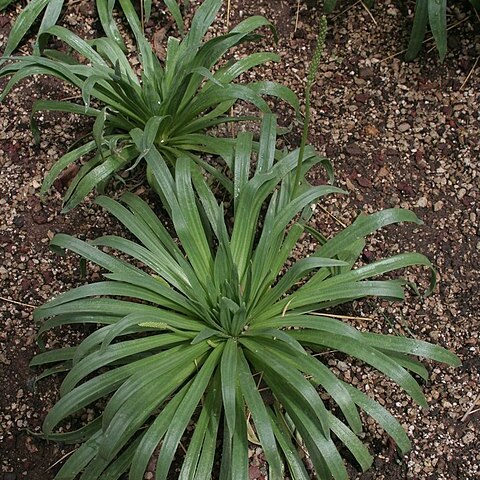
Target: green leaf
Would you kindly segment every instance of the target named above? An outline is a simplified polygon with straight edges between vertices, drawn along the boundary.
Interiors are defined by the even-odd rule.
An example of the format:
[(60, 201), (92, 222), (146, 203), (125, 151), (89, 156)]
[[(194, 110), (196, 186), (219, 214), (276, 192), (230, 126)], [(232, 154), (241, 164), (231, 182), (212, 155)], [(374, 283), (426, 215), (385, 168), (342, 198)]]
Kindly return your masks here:
[(362, 337), (361, 332), (347, 323), (334, 318), (318, 315), (309, 315), (287, 314), (286, 313), (276, 317), (272, 317), (258, 322), (252, 322), (250, 330), (254, 332), (258, 329), (269, 328), (302, 328), (306, 328), (329, 332), (335, 335), (346, 336), (361, 341)]
[[(207, 428), (204, 436), (201, 454), (198, 460), (197, 467), (195, 473), (195, 478), (206, 480), (210, 480), (216, 454), (217, 450), (216, 440), (217, 440), (222, 407), (222, 398), (220, 392), (220, 377), (217, 369), (213, 384), (209, 389), (205, 401), (205, 405), (202, 409), (200, 420), (206, 419), (208, 422)], [(186, 462), (192, 456), (194, 461), (198, 458), (195, 452), (187, 452)], [(240, 456), (243, 457), (246, 450), (240, 448)], [(196, 427), (192, 440), (196, 440), (195, 437), (197, 428)], [(236, 471), (241, 476), (242, 474), (241, 469)]]
[(292, 476), (296, 480), (311, 480), (300, 457), (296, 449), (291, 440), (292, 433), (288, 428), (284, 417), (279, 411), (276, 416), (270, 410), (269, 413), (272, 419), (272, 424), (276, 439), (279, 444), (286, 459)]
[[(103, 472), (101, 476), (101, 480), (119, 480), (122, 476), (128, 470), (135, 453), (142, 439), (143, 435), (141, 433), (138, 437), (133, 440), (123, 452), (119, 455), (115, 461), (111, 463)], [(88, 470), (85, 470), (84, 475), (89, 475)]]
[[(169, 233), (160, 220), (148, 204), (137, 196), (130, 193), (124, 193), (121, 198), (122, 202), (126, 204), (134, 215), (136, 219), (140, 222), (141, 228), (137, 229), (133, 223), (126, 221), (125, 211), (122, 211), (117, 217), (129, 230), (151, 250), (155, 250), (159, 249), (158, 240), (162, 245), (182, 266), (184, 270), (188, 266), (187, 262), (181, 263), (183, 259), (183, 255)], [(154, 235), (154, 240), (146, 242), (147, 234), (150, 230)], [(114, 210), (109, 211), (115, 215)]]
[(176, 189), (179, 203), (172, 206), (172, 217), (176, 230), (200, 282), (205, 286), (211, 277), (213, 262), (212, 255), (198, 211), (195, 200), (194, 192), (191, 182), (190, 163), (187, 157), (177, 159), (176, 178)]
[(284, 385), (284, 389), (295, 393), (299, 407), (306, 408), (313, 414), (320, 423), (323, 436), (326, 438), (330, 438), (330, 425), (328, 419), (327, 411), (318, 393), (315, 389), (305, 378), (303, 374), (293, 367), (287, 362), (278, 361), (278, 357), (273, 355), (269, 355), (269, 351), (261, 348), (261, 344), (259, 344), (254, 341), (242, 340), (242, 343), (247, 347), (249, 351), (246, 355), (257, 368), (260, 371), (270, 370), (276, 374), (281, 378)]
[(31, 367), (45, 364), (49, 363), (53, 363), (72, 359), (76, 349), (76, 347), (67, 347), (59, 349), (41, 353), (35, 356), (31, 361), (29, 365)]
[(329, 412), (329, 419), (332, 431), (338, 438), (351, 452), (364, 472), (372, 465), (373, 459), (367, 449), (354, 433), (342, 422), (334, 415)]
[(96, 6), (97, 10), (102, 27), (107, 36), (117, 43), (120, 48), (124, 51), (126, 51), (126, 48), (120, 33), (115, 23), (113, 15), (113, 11), (114, 1), (106, 0), (96, 0)]
[(193, 340), (192, 340), (191, 344), (194, 345), (203, 341), (209, 339), (214, 336), (224, 335), (223, 334), (217, 330), (212, 329), (207, 327), (197, 334)]
[(415, 13), (413, 27), (411, 32), (407, 51), (405, 55), (405, 60), (410, 61), (416, 58), (422, 46), (423, 41), (425, 37), (427, 22), (428, 24), (428, 6), (431, 0), (416, 0)]
[(260, 135), (260, 142), (257, 163), (256, 172), (261, 174), (270, 171), (274, 161), (277, 125), (276, 120), (276, 116), (272, 114), (266, 114), (263, 118)]
[(231, 33), (249, 33), (253, 31), (262, 27), (266, 27), (270, 30), (274, 37), (274, 41), (278, 43), (278, 37), (276, 29), (274, 25), (264, 17), (257, 15), (247, 17), (247, 18), (236, 25), (231, 31)]
[(58, 442), (62, 442), (66, 444), (70, 444), (83, 443), (91, 437), (101, 429), (101, 415), (89, 423), (78, 429), (74, 431), (56, 434), (51, 434), (44, 437), (48, 440)]
[[(5, 49), (3, 53), (4, 58), (10, 56), (23, 39), (27, 32), (46, 6), (47, 6), (50, 0), (31, 0), (19, 15), (14, 24), (10, 32)], [(5, 62), (5, 58), (0, 60), (0, 65)]]
[(421, 362), (415, 359), (410, 356), (392, 351), (382, 349), (378, 349), (387, 355), (395, 361), (405, 369), (415, 373), (426, 381), (427, 381), (429, 376), (428, 371)]
[(236, 396), (237, 386), (237, 361), (238, 349), (237, 342), (231, 338), (226, 342), (222, 357), (220, 366), (221, 374), (221, 381), (222, 395), (226, 421), (228, 426), (228, 431), (231, 439), (235, 433), (237, 402)]
[(237, 365), (241, 390), (254, 420), (257, 433), (262, 445), (268, 463), (272, 478), (283, 478), (283, 473), (282, 462), (279, 453), (270, 419), (267, 410), (259, 393), (246, 359), (242, 352), (239, 351), (238, 361)]
[(326, 13), (331, 13), (334, 9), (336, 5), (337, 1), (338, 0), (325, 0), (324, 3), (324, 9)]
[(155, 449), (163, 437), (174, 417), (180, 403), (190, 388), (191, 382), (190, 381), (178, 391), (157, 416), (144, 435), (133, 457), (129, 474), (131, 479), (143, 479), (145, 471), (152, 456)]
[(247, 184), (250, 168), (250, 158), (252, 151), (252, 146), (253, 134), (249, 132), (240, 132), (237, 138), (237, 142), (235, 152), (234, 169), (234, 181), (233, 196), (235, 203), (235, 207), (237, 206), (238, 198)]
[[(130, 274), (135, 273), (142, 274), (142, 271), (136, 267), (118, 259), (101, 251), (88, 243), (66, 234), (58, 234), (50, 241), (50, 247), (58, 252), (67, 249), (76, 253), (87, 259), (92, 261), (106, 269), (114, 272), (118, 271)], [(35, 310), (35, 318), (44, 318), (38, 314), (46, 308), (49, 308), (49, 302)]]
[(309, 410), (306, 405), (300, 406), (297, 395), (291, 390), (284, 389), (282, 381), (273, 371), (265, 370), (264, 375), (265, 381), (273, 390), (275, 395), (285, 408), (289, 416), (293, 419), (295, 428), (298, 430), (305, 444), (317, 473), (322, 478), (327, 478), (330, 476), (337, 480), (348, 480), (348, 475), (340, 455), (336, 447), (331, 438), (324, 436), (319, 424)]
[[(357, 434), (361, 432), (361, 421), (356, 408), (349, 394), (340, 381), (325, 365), (314, 357), (310, 355), (303, 354), (299, 355), (297, 349), (287, 348), (285, 345), (279, 346), (277, 341), (275, 346), (271, 341), (259, 340), (256, 341), (261, 344), (263, 348), (268, 349), (269, 354), (281, 362), (287, 362), (307, 375), (311, 376), (314, 381), (323, 387), (338, 405), (344, 415), (350, 426)], [(249, 330), (252, 336), (256, 336), (257, 328)]]
[[(97, 116), (93, 126), (92, 135), (93, 133), (93, 138), (96, 144), (97, 148), (103, 156), (103, 140), (104, 128), (106, 119), (107, 111), (106, 107), (101, 110), (101, 113)], [(90, 77), (93, 78), (95, 77)], [(87, 106), (88, 108), (88, 103)]]
[(318, 283), (315, 278), (308, 282), (303, 290), (318, 287), (322, 289), (351, 282), (357, 282), (406, 267), (416, 265), (421, 265), (430, 267), (432, 276), (429, 289), (427, 295), (432, 292), (436, 282), (436, 276), (430, 261), (423, 255), (415, 253), (407, 253), (397, 255), (366, 265), (354, 270), (351, 270), (329, 278), (321, 282), (319, 277)]
[(446, 0), (428, 0), (428, 17), (430, 26), (439, 54), (441, 63), (444, 60), (447, 49), (447, 37), (446, 14)]
[(224, 415), (224, 433), (223, 440), (222, 461), (220, 467), (220, 480), (231, 480), (235, 475), (240, 479), (247, 479), (249, 470), (248, 448), (247, 425), (247, 414), (240, 386), (240, 382), (237, 382), (236, 395), (236, 425), (234, 431), (230, 433), (227, 421)]
[(0, 0), (0, 11), (3, 11), (6, 7), (12, 3), (13, 3), (14, 0)]
[(301, 344), (299, 343), (291, 336), (288, 333), (278, 329), (270, 328), (256, 328), (250, 328), (244, 332), (245, 337), (252, 337), (258, 339), (258, 337), (272, 339), (274, 343), (278, 345), (278, 341), (286, 343), (295, 353), (297, 355), (307, 355)]
[[(55, 21), (46, 28), (41, 28), (39, 34), (39, 42), (42, 43), (42, 38), (52, 35), (63, 41), (81, 55), (94, 64), (92, 65), (98, 66), (107, 67), (107, 64), (101, 56), (84, 40), (66, 28), (60, 26), (54, 25)], [(46, 16), (49, 12), (49, 7), (55, 3), (50, 0), (46, 12)], [(60, 2), (56, 1), (56, 4), (63, 3), (63, 0)]]
[(349, 283), (333, 286), (327, 286), (323, 288), (300, 289), (273, 305), (269, 310), (265, 310), (262, 314), (255, 318), (255, 322), (260, 321), (272, 316), (279, 315), (287, 309), (293, 310), (297, 313), (305, 312), (309, 312), (348, 302), (357, 299), (368, 297), (379, 297), (390, 301), (404, 299), (404, 289), (405, 281), (399, 280), (390, 280), (388, 281), (365, 281), (353, 283)]
[(189, 31), (184, 40), (184, 47), (186, 51), (198, 48), (202, 39), (210, 26), (213, 22), (222, 4), (222, 0), (205, 0), (197, 10), (192, 20)]
[[(104, 161), (83, 176), (79, 181), (77, 185), (72, 184), (66, 194), (64, 199), (65, 203), (62, 212), (66, 213), (76, 206), (97, 186), (104, 181), (108, 181), (112, 176), (116, 172), (126, 165), (132, 158), (120, 156), (108, 150), (103, 157)], [(101, 119), (97, 125), (95, 142), (102, 142), (102, 123)], [(99, 116), (97, 120), (101, 117)]]
[(171, 333), (165, 333), (159, 335), (131, 340), (124, 341), (110, 345), (103, 350), (98, 350), (91, 353), (75, 364), (62, 383), (61, 392), (62, 396), (71, 391), (85, 378), (94, 371), (128, 357), (161, 348), (170, 348), (181, 343), (185, 342), (185, 337)]
[(39, 381), (52, 375), (56, 375), (63, 372), (68, 372), (71, 368), (71, 362), (68, 361), (64, 363), (54, 366), (42, 371), (42, 373), (34, 377), (33, 386), (34, 390), (35, 389), (37, 384)]
[(101, 436), (101, 431), (98, 431), (84, 443), (68, 458), (66, 462), (58, 472), (56, 475), (56, 479), (68, 479), (77, 477), (94, 457), (97, 455), (98, 451), (99, 443)]
[(408, 372), (395, 361), (375, 348), (370, 347), (365, 343), (357, 341), (349, 337), (341, 337), (325, 332), (319, 333), (312, 331), (305, 330), (292, 332), (292, 336), (301, 342), (313, 345), (320, 345), (341, 351), (346, 354), (364, 361), (379, 370), (398, 384), (421, 406), (427, 406), (424, 396), (418, 384)]
[(98, 282), (94, 284), (86, 285), (77, 288), (64, 293), (58, 296), (47, 305), (51, 308), (57, 305), (63, 304), (80, 299), (102, 295), (113, 295), (140, 299), (154, 303), (163, 304), (163, 297), (157, 295), (153, 292), (127, 282), (123, 283), (119, 281), (111, 282)]
[(158, 480), (166, 480), (175, 453), (184, 431), (188, 424), (200, 400), (212, 378), (214, 372), (220, 359), (223, 350), (223, 346), (219, 346), (211, 352), (200, 370), (196, 375), (186, 395), (178, 407), (176, 414), (176, 421), (171, 423), (165, 435), (158, 459), (157, 463), (156, 474)]
[(369, 235), (379, 229), (395, 223), (404, 222), (412, 222), (420, 225), (423, 223), (413, 212), (406, 210), (394, 208), (383, 210), (370, 215), (361, 214), (354, 223), (346, 228), (318, 249), (315, 254), (316, 256), (327, 257), (331, 257), (337, 253), (346, 250), (352, 243)]
[(96, 50), (102, 57), (108, 61), (110, 66), (117, 68), (120, 72), (121, 76), (126, 76), (129, 83), (133, 85), (140, 86), (140, 83), (127, 58), (120, 44), (110, 38), (100, 38), (89, 40), (89, 44), (96, 49)]
[(243, 100), (252, 104), (258, 108), (262, 113), (271, 113), (270, 108), (262, 96), (258, 93), (249, 85), (229, 84), (221, 86), (214, 85), (205, 92), (200, 92), (199, 94), (184, 113), (185, 117), (181, 119), (185, 122), (189, 122), (198, 116), (219, 103), (231, 100)]
[(181, 35), (184, 36), (184, 29), (183, 18), (178, 4), (176, 0), (165, 0), (165, 4), (169, 10), (173, 17)]
[(267, 95), (276, 97), (286, 102), (293, 107), (297, 116), (298, 116), (300, 108), (298, 97), (296, 95), (291, 89), (283, 85), (270, 81), (261, 81), (252, 84), (250, 88), (256, 93), (260, 95)]
[(142, 20), (146, 23), (149, 21), (151, 13), (152, 4), (152, 0), (143, 0), (143, 3), (144, 17)]
[(470, 2), (474, 8), (478, 11), (480, 11), (480, 0), (470, 0)]
[[(257, 65), (261, 65), (271, 61), (280, 62), (280, 58), (278, 55), (271, 52), (260, 52), (258, 53), (253, 53), (231, 64), (215, 73), (215, 78), (222, 83), (229, 83), (239, 76)], [(208, 88), (206, 85), (204, 88)], [(254, 87), (257, 88), (261, 87)]]
[(411, 447), (411, 444), (404, 430), (401, 425), (385, 408), (362, 392), (350, 385), (345, 383), (345, 385), (355, 403), (365, 411), (369, 415), (376, 420), (379, 424), (393, 439), (403, 454), (409, 451)]
[[(130, 232), (134, 235), (144, 244), (145, 248), (134, 242), (118, 237), (109, 236), (97, 239), (93, 244), (111, 246), (140, 260), (150, 267), (159, 275), (182, 292), (187, 294), (191, 285), (190, 280), (190, 269), (188, 263), (184, 259), (179, 249), (175, 245), (164, 228), (156, 222), (146, 223), (147, 218), (142, 218), (138, 214), (134, 215), (119, 203), (107, 197), (102, 196), (97, 199), (97, 203), (106, 209), (120, 220)], [(167, 293), (163, 288), (164, 295), (173, 299), (175, 292)], [(147, 207), (143, 204), (141, 212), (148, 215)], [(159, 243), (157, 234), (162, 239)], [(151, 231), (153, 227), (157, 227), (155, 231)], [(181, 302), (185, 304), (185, 299)]]
[(211, 476), (216, 449), (216, 440), (221, 412), (222, 402), (220, 391), (220, 377), (217, 369), (213, 379), (208, 387), (198, 420), (195, 423), (195, 428), (186, 454), (183, 460), (179, 480), (187, 480), (192, 478), (209, 480)]
[(285, 293), (299, 280), (303, 278), (311, 271), (323, 267), (343, 266), (347, 264), (342, 261), (333, 259), (314, 257), (310, 257), (308, 258), (300, 259), (292, 266), (272, 289), (268, 293), (264, 295), (260, 303), (258, 304), (257, 309), (260, 310), (265, 306), (275, 302), (278, 299)]
[(42, 34), (47, 31), (54, 26), (60, 16), (64, 4), (64, 0), (49, 0), (41, 24), (39, 28), (39, 33), (37, 43), (34, 48), (34, 51), (37, 50), (37, 46), (40, 46), (39, 51), (43, 50), (41, 44), (42, 40)]
[(160, 354), (157, 354), (131, 363), (102, 374), (95, 377), (82, 384), (62, 397), (49, 412), (46, 417), (43, 426), (43, 431), (47, 434), (52, 433), (55, 427), (65, 418), (94, 401), (114, 391), (130, 376), (134, 373), (137, 368), (145, 368), (152, 365), (157, 361)]
[[(111, 399), (104, 413), (104, 432), (99, 451), (99, 457), (111, 461), (120, 450), (145, 422), (157, 407), (161, 405), (166, 398), (181, 387), (196, 369), (194, 362), (180, 359), (179, 355), (174, 356), (170, 353), (170, 359), (166, 360), (170, 365), (158, 369), (158, 376), (150, 370), (151, 375), (146, 375), (147, 371), (143, 374), (133, 376)], [(193, 346), (188, 353), (193, 353)], [(172, 368), (176, 373), (172, 376)], [(164, 372), (168, 378), (163, 376)]]
[(434, 360), (440, 362), (453, 366), (460, 366), (461, 362), (457, 356), (451, 352), (439, 346), (423, 341), (400, 336), (384, 335), (365, 332), (361, 334), (365, 340), (373, 347), (396, 352), (413, 355)]

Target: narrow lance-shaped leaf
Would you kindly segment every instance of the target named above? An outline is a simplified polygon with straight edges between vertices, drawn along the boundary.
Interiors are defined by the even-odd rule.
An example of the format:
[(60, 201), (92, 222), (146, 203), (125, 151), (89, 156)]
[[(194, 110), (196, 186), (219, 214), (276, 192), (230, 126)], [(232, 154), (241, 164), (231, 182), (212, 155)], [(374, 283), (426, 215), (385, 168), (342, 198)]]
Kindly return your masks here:
[(97, 10), (102, 27), (107, 36), (117, 43), (120, 48), (124, 51), (127, 51), (121, 35), (116, 24), (114, 20), (113, 12), (113, 8), (115, 1), (109, 0), (96, 0), (96, 6)]
[(405, 55), (405, 60), (410, 61), (414, 59), (418, 54), (421, 48), (425, 36), (426, 28), (428, 21), (428, 6), (429, 0), (416, 0), (414, 20), (407, 51)]
[[(32, 0), (19, 15), (12, 28), (9, 35), (3, 56), (6, 57), (10, 56), (15, 49), (20, 43), (29, 29), (44, 9), (48, 4), (50, 0)], [(0, 65), (4, 63), (7, 59), (0, 59)]]
[(447, 37), (446, 14), (446, 0), (430, 0), (428, 3), (428, 16), (431, 29), (439, 54), (441, 62), (445, 57), (447, 49)]
[(269, 466), (273, 478), (283, 478), (283, 473), (282, 462), (278, 450), (270, 419), (267, 410), (259, 393), (246, 359), (243, 353), (239, 352), (238, 364), (239, 379), (242, 393), (254, 420), (258, 436), (262, 444)]
[(222, 357), (220, 369), (221, 371), (223, 405), (224, 405), (225, 416), (230, 436), (231, 439), (235, 433), (237, 402), (236, 396), (237, 386), (237, 351), (238, 349), (237, 342), (230, 338), (226, 343)]
[(212, 378), (214, 372), (217, 366), (223, 350), (223, 346), (218, 346), (210, 352), (208, 357), (202, 367), (196, 375), (187, 394), (180, 404), (177, 410), (177, 421), (170, 425), (164, 439), (157, 463), (156, 475), (158, 480), (166, 480), (173, 458), (184, 431), (188, 424), (193, 413)]

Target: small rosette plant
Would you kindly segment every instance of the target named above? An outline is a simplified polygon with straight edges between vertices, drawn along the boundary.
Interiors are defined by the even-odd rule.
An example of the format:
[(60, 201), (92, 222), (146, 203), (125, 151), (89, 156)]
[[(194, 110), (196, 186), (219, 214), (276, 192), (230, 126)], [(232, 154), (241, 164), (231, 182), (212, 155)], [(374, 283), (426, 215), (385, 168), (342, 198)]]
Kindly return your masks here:
[[(25, 38), (27, 34), (32, 27), (38, 20), (42, 16), (38, 32), (40, 34), (46, 31), (57, 23), (65, 8), (65, 0), (30, 0), (23, 10), (19, 14), (11, 29), (3, 55), (6, 57), (12, 54)], [(113, 11), (116, 0), (97, 0), (95, 2), (98, 18), (106, 35), (116, 42), (126, 52), (126, 48), (118, 28), (114, 20)], [(141, 6), (142, 20), (148, 21), (149, 19), (152, 7), (152, 0), (141, 0)], [(171, 9), (177, 19), (181, 18), (180, 9), (176, 0), (164, 0), (165, 4)], [(14, 0), (0, 0), (0, 12), (14, 2)], [(128, 9), (129, 2), (123, 2), (120, 0), (119, 4), (126, 4)], [(38, 53), (38, 41), (34, 46)], [(0, 64), (4, 62), (6, 59), (0, 60)]]
[[(416, 0), (415, 5), (413, 23), (405, 56), (406, 61), (414, 60), (419, 54), (426, 39), (427, 27), (429, 27), (439, 55), (440, 61), (443, 62), (447, 52), (447, 0)], [(324, 12), (331, 13), (336, 6), (338, 0), (324, 0)], [(469, 0), (470, 4), (477, 12), (480, 11), (480, 0)], [(371, 8), (375, 4), (374, 0), (365, 0), (364, 7)]]
[[(232, 139), (214, 137), (205, 133), (207, 129), (220, 124), (255, 119), (255, 117), (230, 115), (231, 107), (239, 100), (249, 103), (265, 114), (271, 111), (263, 96), (269, 95), (281, 98), (298, 110), (298, 98), (289, 88), (270, 81), (260, 81), (248, 84), (236, 84), (234, 80), (253, 67), (272, 61), (279, 61), (279, 56), (270, 52), (257, 52), (240, 59), (219, 63), (228, 51), (239, 44), (260, 38), (254, 32), (263, 27), (274, 28), (264, 17), (256, 16), (245, 19), (225, 34), (205, 40), (205, 36), (222, 4), (222, 0), (205, 0), (195, 13), (188, 33), (181, 39), (169, 37), (164, 61), (160, 61), (144, 35), (139, 18), (130, 0), (121, 0), (123, 11), (135, 37), (141, 63), (141, 75), (139, 76), (116, 41), (110, 37), (86, 41), (63, 27), (53, 26), (41, 32), (39, 39), (40, 46), (45, 45), (49, 36), (57, 37), (71, 48), (75, 54), (41, 48), (43, 56), (14, 57), (15, 61), (0, 70), (0, 77), (12, 75), (0, 98), (1, 102), (18, 81), (35, 74), (52, 75), (79, 89), (84, 105), (64, 101), (42, 100), (35, 102), (32, 112), (32, 126), (38, 138), (38, 130), (33, 119), (34, 113), (41, 110), (67, 112), (92, 117), (94, 122), (91, 132), (74, 148), (57, 161), (46, 176), (41, 191), (43, 196), (64, 169), (80, 159), (86, 158), (64, 196), (64, 212), (78, 205), (95, 187), (101, 191), (113, 175), (137, 167), (152, 144), (172, 167), (178, 157), (185, 156), (198, 163), (224, 183), (229, 183), (224, 175), (201, 159), (200, 153), (217, 154), (230, 164), (232, 155)], [(130, 132), (138, 128), (144, 130), (148, 123), (149, 132), (138, 146), (133, 140)], [(176, 2), (167, 3), (183, 32), (182, 18)], [(95, 107), (90, 102), (96, 100)]]
[[(180, 479), (211, 479), (214, 470), (220, 479), (242, 480), (249, 478), (248, 446), (250, 438), (261, 444), (269, 469), (269, 478), (304, 480), (311, 478), (302, 459), (307, 454), (319, 478), (347, 479), (347, 471), (338, 449), (346, 446), (364, 470), (370, 466), (372, 457), (360, 439), (362, 424), (359, 409), (375, 419), (393, 439), (403, 453), (409, 448), (409, 441), (399, 422), (376, 401), (336, 376), (317, 353), (329, 348), (370, 365), (402, 387), (420, 406), (426, 403), (414, 374), (426, 379), (427, 373), (417, 356), (457, 366), (458, 357), (438, 346), (410, 338), (363, 332), (321, 311), (365, 296), (402, 300), (407, 281), (374, 278), (411, 265), (432, 266), (427, 258), (417, 253), (405, 253), (353, 268), (365, 244), (364, 238), (378, 229), (397, 222), (421, 223), (413, 213), (396, 208), (358, 217), (353, 224), (329, 239), (307, 226), (312, 204), (327, 194), (343, 192), (331, 185), (311, 186), (303, 178), (311, 166), (325, 161), (310, 147), (305, 147), (300, 185), (294, 189), (299, 150), (282, 154), (275, 148), (276, 118), (265, 116), (257, 155), (252, 155), (252, 134), (244, 132), (237, 137), (232, 167), (233, 176), (232, 225), (206, 181), (204, 171), (186, 155), (178, 158), (173, 176), (162, 153), (153, 144), (144, 157), (166, 202), (177, 240), (171, 236), (148, 204), (130, 192), (117, 201), (101, 196), (96, 201), (117, 217), (138, 241), (108, 235), (87, 243), (66, 235), (57, 235), (52, 241), (53, 247), (74, 252), (104, 268), (104, 280), (65, 292), (35, 311), (36, 320), (45, 320), (39, 334), (61, 325), (87, 323), (101, 326), (77, 346), (38, 354), (31, 365), (60, 364), (69, 371), (61, 384), (60, 398), (44, 420), (43, 431), (47, 438), (81, 445), (66, 461), (55, 478), (65, 480), (117, 479), (127, 472), (130, 480), (142, 480), (152, 457), (156, 459), (155, 479), (166, 480), (181, 441), (186, 450), (180, 470), (173, 475)], [(91, 406), (98, 415), (90, 423), (71, 433), (55, 433), (65, 420)], [(318, 239), (318, 247), (311, 256), (292, 261), (294, 248), (306, 229)], [(145, 133), (136, 129), (131, 136), (137, 146), (142, 145)], [(134, 260), (133, 264), (104, 251), (113, 249)], [(189, 436), (185, 432), (192, 421), (196, 427)], [(216, 453), (221, 439), (221, 456)]]

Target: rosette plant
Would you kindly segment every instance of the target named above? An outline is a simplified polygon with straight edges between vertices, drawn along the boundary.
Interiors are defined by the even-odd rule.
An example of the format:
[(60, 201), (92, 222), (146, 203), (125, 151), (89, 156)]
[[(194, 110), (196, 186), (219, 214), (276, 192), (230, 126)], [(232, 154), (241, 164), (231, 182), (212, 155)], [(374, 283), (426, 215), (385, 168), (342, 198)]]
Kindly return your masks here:
[[(440, 60), (443, 62), (447, 52), (447, 0), (416, 0), (415, 6), (413, 23), (405, 56), (406, 61), (414, 60), (418, 55), (425, 40), (427, 29), (429, 27), (438, 51)], [(336, 6), (338, 0), (324, 0), (324, 12), (331, 13)], [(476, 11), (480, 11), (480, 0), (469, 0), (470, 4)], [(374, 0), (365, 0), (364, 5), (370, 9), (374, 4)]]
[[(227, 178), (200, 158), (198, 152), (219, 154), (230, 164), (232, 153), (232, 139), (217, 138), (204, 133), (209, 128), (223, 123), (253, 120), (251, 116), (230, 116), (231, 107), (239, 100), (247, 101), (265, 114), (271, 111), (262, 95), (278, 96), (298, 109), (298, 98), (289, 88), (270, 81), (261, 81), (249, 84), (232, 83), (236, 78), (253, 67), (279, 59), (278, 55), (268, 52), (260, 52), (218, 65), (219, 61), (233, 46), (259, 38), (253, 32), (262, 27), (274, 28), (264, 17), (257, 16), (244, 19), (228, 33), (205, 40), (205, 35), (222, 4), (222, 0), (205, 0), (195, 13), (188, 33), (181, 39), (169, 37), (164, 61), (160, 61), (145, 37), (137, 14), (130, 0), (120, 0), (125, 16), (134, 34), (141, 62), (141, 74), (140, 78), (115, 40), (109, 37), (85, 41), (63, 27), (53, 26), (41, 33), (39, 37), (40, 46), (46, 44), (48, 36), (55, 36), (73, 49), (75, 55), (54, 50), (42, 49), (43, 56), (16, 57), (14, 62), (2, 68), (0, 76), (12, 75), (0, 98), (1, 102), (18, 81), (33, 74), (44, 74), (54, 76), (79, 89), (83, 100), (83, 105), (65, 101), (41, 100), (34, 103), (32, 117), (39, 110), (61, 111), (84, 115), (95, 119), (91, 132), (74, 148), (58, 160), (47, 174), (41, 190), (43, 196), (60, 173), (71, 164), (82, 158), (88, 159), (80, 168), (64, 197), (64, 212), (74, 208), (95, 186), (101, 191), (107, 181), (118, 172), (134, 169), (142, 160), (151, 143), (160, 153), (172, 167), (179, 156), (186, 156), (200, 164), (220, 181), (228, 185)], [(138, 128), (144, 130), (147, 124), (153, 127), (140, 145), (136, 145), (129, 132)], [(178, 11), (173, 10), (175, 18), (181, 22)], [(34, 132), (38, 136), (38, 129), (33, 122)], [(176, 2), (167, 2), (172, 9)], [(90, 104), (93, 98), (98, 109)]]
[[(41, 34), (56, 24), (60, 17), (65, 4), (64, 0), (31, 0), (19, 14), (11, 29), (3, 55), (6, 56), (11, 55), (22, 41), (29, 30), (39, 18), (43, 14), (38, 33)], [(113, 39), (126, 52), (126, 48), (121, 35), (113, 17), (113, 10), (116, 2), (111, 0), (95, 0), (96, 8), (99, 20), (106, 35)], [(141, 0), (140, 4), (142, 20), (148, 21), (149, 19), (152, 7), (152, 0)], [(180, 9), (176, 0), (164, 0), (165, 3), (175, 16), (176, 21), (181, 22), (181, 16)], [(0, 0), (0, 12), (14, 2), (14, 0)], [(129, 2), (123, 4), (121, 0), (120, 5), (126, 4), (128, 11)]]
[[(404, 453), (410, 443), (399, 422), (377, 402), (334, 374), (316, 353), (332, 349), (372, 366), (402, 387), (420, 406), (426, 403), (414, 374), (426, 379), (427, 373), (417, 356), (455, 365), (458, 357), (438, 346), (410, 338), (363, 332), (321, 311), (365, 296), (402, 300), (407, 282), (401, 279), (373, 279), (414, 264), (432, 268), (428, 259), (417, 253), (404, 253), (366, 265), (354, 267), (369, 234), (389, 224), (400, 222), (421, 223), (411, 211), (392, 209), (358, 217), (352, 224), (330, 239), (307, 226), (312, 204), (327, 194), (343, 192), (332, 185), (311, 186), (303, 178), (311, 166), (324, 162), (311, 147), (304, 148), (300, 185), (294, 189), (299, 150), (283, 154), (275, 148), (276, 121), (272, 115), (265, 116), (257, 155), (252, 155), (252, 134), (239, 133), (232, 165), (234, 192), (228, 216), (212, 191), (200, 166), (184, 155), (177, 159), (174, 176), (161, 152), (153, 144), (144, 155), (165, 201), (175, 233), (173, 238), (145, 201), (127, 192), (119, 202), (101, 195), (96, 201), (119, 219), (138, 241), (108, 235), (88, 243), (63, 234), (51, 240), (54, 248), (70, 250), (103, 268), (105, 280), (68, 291), (36, 310), (35, 319), (44, 321), (39, 334), (61, 325), (87, 323), (101, 326), (75, 347), (43, 352), (32, 361), (34, 366), (58, 363), (69, 370), (61, 385), (60, 398), (44, 420), (43, 430), (46, 438), (82, 444), (67, 460), (55, 478), (65, 480), (116, 479), (127, 472), (130, 480), (142, 480), (151, 458), (156, 458), (155, 479), (211, 479), (213, 470), (220, 479), (248, 480), (248, 439), (260, 443), (269, 466), (269, 478), (304, 480), (311, 478), (301, 458), (307, 454), (319, 478), (347, 479), (347, 471), (338, 449), (343, 444), (365, 470), (373, 458), (359, 437), (362, 427), (359, 409), (376, 419)], [(74, 432), (56, 433), (58, 425), (89, 406), (98, 412), (95, 419)], [(293, 260), (295, 246), (306, 229), (314, 235), (319, 245), (310, 257)], [(186, 450), (180, 470), (167, 477), (180, 442)], [(131, 135), (139, 150), (149, 132), (136, 129)], [(111, 254), (112, 249), (135, 260), (131, 263)], [(193, 432), (185, 433), (193, 421)]]

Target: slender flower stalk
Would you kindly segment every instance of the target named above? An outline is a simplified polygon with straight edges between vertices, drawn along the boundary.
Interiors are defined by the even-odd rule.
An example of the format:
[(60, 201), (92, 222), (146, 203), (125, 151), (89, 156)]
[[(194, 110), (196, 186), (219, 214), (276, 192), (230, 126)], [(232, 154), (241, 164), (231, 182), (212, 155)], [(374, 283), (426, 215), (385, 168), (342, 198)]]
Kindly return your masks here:
[(321, 58), (324, 48), (327, 29), (327, 20), (325, 16), (322, 16), (319, 24), (319, 32), (317, 40), (317, 44), (314, 53), (308, 72), (305, 94), (305, 114), (302, 134), (296, 171), (294, 186), (292, 192), (292, 200), (295, 196), (300, 182), (301, 175), (301, 171), (308, 132), (308, 128), (310, 119), (310, 104), (311, 90), (315, 80), (315, 77), (319, 67)]

